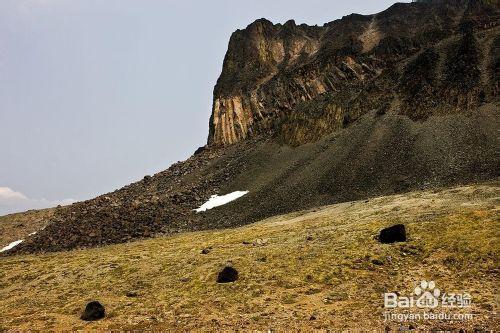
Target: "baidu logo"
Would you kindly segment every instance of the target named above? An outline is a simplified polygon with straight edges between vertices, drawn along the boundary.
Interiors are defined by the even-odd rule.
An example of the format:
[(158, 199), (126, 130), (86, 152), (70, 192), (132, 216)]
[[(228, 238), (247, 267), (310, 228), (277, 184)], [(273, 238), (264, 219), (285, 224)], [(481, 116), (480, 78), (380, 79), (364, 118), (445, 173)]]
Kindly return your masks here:
[[(473, 320), (474, 314), (461, 311), (456, 311), (459, 308), (467, 308), (471, 306), (472, 298), (470, 294), (466, 292), (460, 293), (446, 293), (436, 287), (436, 283), (432, 281), (423, 280), (413, 289), (413, 293), (409, 296), (401, 296), (394, 292), (384, 293), (384, 305), (387, 310), (383, 314), (385, 321), (397, 321), (401, 322), (410, 321), (417, 322), (422, 320), (426, 321), (433, 320), (464, 321), (467, 320)], [(455, 311), (448, 311), (453, 307)], [(436, 311), (437, 307), (441, 307)]]
[(435, 284), (434, 281), (428, 281), (422, 280), (419, 287), (418, 285), (414, 290), (414, 294), (419, 298), (416, 301), (416, 306), (420, 308), (436, 308), (439, 304), (440, 289), (435, 288)]
[(471, 304), (472, 298), (469, 293), (458, 294), (450, 293), (452, 294), (443, 293), (437, 288), (434, 281), (430, 281), (422, 280), (419, 285), (414, 288), (413, 295), (407, 296), (400, 296), (394, 292), (384, 293), (384, 304), (385, 308), (421, 308), (423, 309), (428, 308), (433, 309), (441, 305), (443, 307), (469, 307)]

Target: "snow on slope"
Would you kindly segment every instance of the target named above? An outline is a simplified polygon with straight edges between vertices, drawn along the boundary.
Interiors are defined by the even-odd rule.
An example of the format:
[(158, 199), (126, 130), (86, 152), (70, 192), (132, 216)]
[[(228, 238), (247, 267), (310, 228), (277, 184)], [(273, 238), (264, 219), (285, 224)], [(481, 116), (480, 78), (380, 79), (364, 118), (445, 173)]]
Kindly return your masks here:
[(250, 191), (236, 191), (234, 192), (220, 196), (216, 195), (212, 195), (208, 201), (203, 204), (203, 205), (196, 209), (194, 210), (197, 212), (202, 212), (213, 208), (219, 206), (226, 204), (239, 198), (247, 194)]
[(17, 240), (13, 242), (12, 242), (6, 246), (1, 249), (0, 248), (0, 253), (11, 249), (13, 248), (22, 242), (23, 242), (23, 239), (19, 240)]

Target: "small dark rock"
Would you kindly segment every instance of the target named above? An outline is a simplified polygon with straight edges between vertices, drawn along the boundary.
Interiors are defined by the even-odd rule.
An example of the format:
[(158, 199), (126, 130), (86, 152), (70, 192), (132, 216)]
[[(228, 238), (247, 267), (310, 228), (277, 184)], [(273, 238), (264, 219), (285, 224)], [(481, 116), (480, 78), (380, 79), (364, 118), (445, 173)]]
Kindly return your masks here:
[(373, 259), (371, 262), (373, 263), (371, 264), (378, 265), (383, 265), (383, 262), (382, 261), (377, 259)]
[(381, 243), (387, 243), (402, 242), (406, 241), (406, 233), (405, 226), (402, 224), (398, 224), (381, 230), (378, 238)]
[(151, 180), (151, 176), (150, 175), (146, 175), (146, 177), (145, 175), (143, 179), (144, 181), (145, 182), (149, 182)]
[(410, 330), (414, 330), (415, 329), (415, 325), (414, 327), (411, 323), (408, 328)]
[(137, 297), (138, 295), (139, 294), (135, 291), (130, 291), (126, 293), (126, 296), (129, 297)]
[(210, 249), (209, 248), (205, 248), (201, 250), (201, 254), (206, 254), (210, 253)]
[(219, 283), (227, 283), (236, 281), (238, 278), (238, 271), (232, 267), (228, 266), (225, 266), (223, 270), (219, 272), (217, 279), (218, 284)]
[(309, 234), (306, 238), (307, 241), (312, 241), (314, 238), (310, 235)]
[(105, 308), (97, 301), (92, 301), (86, 305), (85, 309), (80, 318), (83, 320), (88, 321), (92, 321), (101, 319), (105, 317)]
[(312, 315), (311, 315), (309, 319), (310, 320), (312, 321), (317, 319), (316, 316)]

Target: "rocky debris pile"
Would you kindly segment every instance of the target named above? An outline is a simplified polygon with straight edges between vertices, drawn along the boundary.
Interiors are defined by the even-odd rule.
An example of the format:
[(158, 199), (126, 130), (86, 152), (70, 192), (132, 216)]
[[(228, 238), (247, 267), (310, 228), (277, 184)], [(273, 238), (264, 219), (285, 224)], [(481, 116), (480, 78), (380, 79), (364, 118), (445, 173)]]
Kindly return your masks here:
[(105, 309), (104, 307), (100, 302), (96, 301), (92, 301), (87, 304), (80, 318), (83, 320), (88, 321), (93, 321), (101, 319), (105, 317)]
[[(193, 229), (193, 221), (199, 221), (203, 216), (197, 216), (193, 210), (205, 202), (211, 195), (220, 193), (221, 185), (229, 183), (244, 167), (238, 157), (240, 150), (206, 149), (183, 162), (179, 162), (164, 171), (152, 176), (146, 176), (142, 180), (124, 187), (118, 190), (87, 201), (76, 203), (70, 206), (57, 208), (47, 227), (16, 248), (16, 253), (66, 250), (77, 248), (127, 242), (131, 240)], [(229, 154), (231, 158), (225, 158)]]

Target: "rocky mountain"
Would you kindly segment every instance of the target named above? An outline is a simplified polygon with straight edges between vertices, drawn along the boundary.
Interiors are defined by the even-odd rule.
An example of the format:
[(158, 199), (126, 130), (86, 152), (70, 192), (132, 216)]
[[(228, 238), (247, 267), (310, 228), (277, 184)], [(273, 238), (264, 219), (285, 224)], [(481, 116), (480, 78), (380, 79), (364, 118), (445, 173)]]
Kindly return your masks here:
[[(499, 9), (497, 1), (467, 0), (434, 0), (394, 5), (385, 11), (374, 15), (350, 15), (321, 26), (298, 25), (292, 21), (276, 25), (262, 18), (231, 36), (221, 75), (214, 89), (213, 113), (210, 119), (208, 143), (187, 160), (173, 165), (167, 170), (94, 199), (58, 208), (46, 222), (47, 226), (7, 253), (55, 251), (124, 242), (134, 239), (193, 230), (223, 228), (244, 225), (270, 216), (323, 205), (426, 188), (434, 188), (497, 178), (500, 165), (497, 152), (499, 121)], [(238, 190), (249, 190), (248, 194), (228, 204), (200, 213), (193, 211), (214, 194), (223, 194)]]
[(226, 145), (263, 133), (276, 132), (288, 143), (296, 145), (316, 140), (325, 134), (346, 126), (371, 110), (376, 110), (380, 114), (391, 112), (408, 116), (414, 120), (424, 120), (431, 115), (471, 111), (483, 103), (495, 99), (498, 94), (498, 82), (495, 70), (498, 59), (498, 32), (496, 28), (498, 21), (498, 6), (482, 1), (422, 1), (410, 4), (398, 3), (381, 13), (367, 16), (354, 14), (321, 26), (298, 25), (293, 21), (275, 25), (264, 19), (257, 20), (245, 29), (236, 31), (231, 37), (222, 72), (214, 91), (213, 113), (210, 122), (209, 144)]

